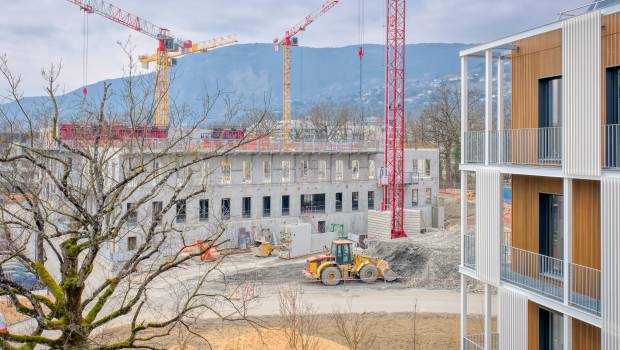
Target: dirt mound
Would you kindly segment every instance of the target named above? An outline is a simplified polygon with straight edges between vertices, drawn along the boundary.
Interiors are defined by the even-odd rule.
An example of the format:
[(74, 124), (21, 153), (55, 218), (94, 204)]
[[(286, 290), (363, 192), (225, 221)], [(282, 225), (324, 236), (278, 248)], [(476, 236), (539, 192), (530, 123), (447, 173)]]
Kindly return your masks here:
[[(251, 331), (229, 340), (223, 350), (247, 350), (251, 349), (256, 350), (290, 350), (284, 331), (278, 330), (263, 330), (259, 331)], [(347, 348), (339, 344), (324, 338), (316, 337), (312, 339), (317, 341), (317, 347), (316, 348), (324, 350), (346, 350)]]
[(365, 253), (369, 255), (387, 260), (394, 271), (401, 276), (403, 280), (408, 281), (412, 286), (428, 288), (458, 288), (459, 278), (458, 267), (460, 254), (459, 249), (459, 238), (458, 231), (442, 231), (438, 230), (403, 239), (391, 241), (379, 241), (371, 243)]

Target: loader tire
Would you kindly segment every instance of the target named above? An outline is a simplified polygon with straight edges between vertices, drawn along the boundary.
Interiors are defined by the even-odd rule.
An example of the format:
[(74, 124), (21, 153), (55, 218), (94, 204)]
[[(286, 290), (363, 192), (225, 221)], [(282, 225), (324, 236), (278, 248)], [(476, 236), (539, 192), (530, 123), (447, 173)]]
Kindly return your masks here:
[(324, 285), (329, 286), (334, 286), (339, 284), (341, 280), (341, 270), (334, 266), (329, 266), (324, 269), (321, 273), (321, 281)]
[(377, 281), (378, 271), (375, 265), (367, 264), (360, 269), (358, 275), (360, 279), (361, 280), (366, 283), (371, 283)]

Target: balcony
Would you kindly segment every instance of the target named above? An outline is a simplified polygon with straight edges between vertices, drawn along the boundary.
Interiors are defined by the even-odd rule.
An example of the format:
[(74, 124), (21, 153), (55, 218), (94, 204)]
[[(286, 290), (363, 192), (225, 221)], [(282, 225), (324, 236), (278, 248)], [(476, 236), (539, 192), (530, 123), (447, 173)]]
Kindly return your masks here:
[[(562, 152), (562, 129), (558, 127), (548, 127), (546, 128), (531, 128), (496, 130), (488, 131), (489, 143), (489, 163), (494, 164), (523, 165), (532, 166), (561, 166)], [(467, 131), (465, 135), (464, 145), (465, 151), (464, 158), (465, 164), (485, 163), (485, 131)]]
[(569, 264), (570, 274), (570, 282), (571, 286), (570, 291), (569, 304), (590, 313), (601, 316), (601, 283), (600, 270), (576, 264)]
[(501, 279), (517, 286), (537, 292), (548, 297), (559, 301), (563, 301), (564, 291), (563, 287), (564, 279), (564, 268), (563, 260), (554, 258), (540, 254), (517, 248), (508, 246), (502, 246), (501, 257)]
[[(564, 263), (563, 259), (558, 259), (509, 246), (502, 246), (501, 257), (501, 279), (516, 286), (530, 290), (560, 302), (564, 302), (564, 285), (565, 281), (564, 270)], [(600, 316), (601, 308), (601, 283), (600, 270), (576, 264), (569, 263), (569, 274), (570, 288), (568, 288), (568, 304), (594, 315)]]
[(475, 244), (475, 236), (470, 233), (464, 235), (464, 266), (473, 269), (477, 268), (476, 267)]
[[(475, 335), (469, 335), (465, 337), (464, 348), (463, 350), (485, 350), (484, 341), (484, 334), (477, 334)], [(489, 349), (495, 350), (499, 349), (499, 334), (494, 332), (491, 336), (491, 346)]]
[(603, 125), (603, 134), (605, 146), (604, 159), (604, 164), (605, 168), (620, 169), (620, 124), (613, 124), (609, 125)]

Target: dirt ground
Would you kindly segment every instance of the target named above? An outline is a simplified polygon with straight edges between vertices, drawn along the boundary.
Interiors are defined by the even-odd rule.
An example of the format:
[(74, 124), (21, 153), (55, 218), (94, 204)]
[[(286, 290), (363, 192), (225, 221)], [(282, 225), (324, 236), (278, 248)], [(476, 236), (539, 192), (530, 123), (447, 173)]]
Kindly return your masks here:
[[(458, 348), (459, 324), (459, 316), (454, 314), (417, 314), (411, 313), (394, 313), (368, 314), (372, 325), (368, 330), (368, 334), (376, 339), (372, 350), (445, 350)], [(277, 330), (282, 326), (277, 317), (268, 317), (257, 321), (261, 326), (254, 327), (244, 322), (200, 321), (191, 331), (205, 337), (210, 342), (210, 346), (204, 341), (195, 336), (188, 343), (197, 349), (232, 350), (289, 350), (283, 332)], [(347, 349), (344, 339), (338, 331), (334, 321), (330, 315), (323, 315), (321, 319), (321, 328), (314, 336), (321, 338), (322, 344), (321, 350), (336, 350)], [(172, 335), (158, 341), (158, 345), (168, 347), (179, 345), (179, 334), (172, 331)], [(481, 321), (473, 320), (469, 322), (471, 334), (479, 330), (481, 326)], [(123, 329), (108, 332), (105, 336), (109, 337), (113, 334), (123, 334)]]

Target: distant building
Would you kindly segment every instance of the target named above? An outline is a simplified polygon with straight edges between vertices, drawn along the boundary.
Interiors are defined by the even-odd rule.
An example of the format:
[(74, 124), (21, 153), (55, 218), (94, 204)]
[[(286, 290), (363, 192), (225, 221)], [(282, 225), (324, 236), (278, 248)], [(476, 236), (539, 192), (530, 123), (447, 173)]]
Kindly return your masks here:
[[(620, 5), (609, 5), (603, 2), (588, 10), (587, 6), (575, 13), (565, 13), (562, 20), (467, 49), (462, 51), (462, 108), (461, 214), (462, 238), (461, 349), (620, 349), (620, 173), (620, 45)], [(485, 77), (485, 125), (483, 129), (469, 130), (471, 122), (468, 117), (468, 65), (484, 61)], [(470, 334), (471, 308), (468, 304), (467, 287), (472, 281), (484, 286), (484, 326), (481, 334)], [(475, 220), (468, 220), (468, 198), (475, 197)], [(512, 75), (510, 88), (505, 86), (507, 73)], [(504, 188), (511, 188), (511, 196), (504, 196)], [(507, 98), (506, 91), (511, 91), (511, 101)]]

